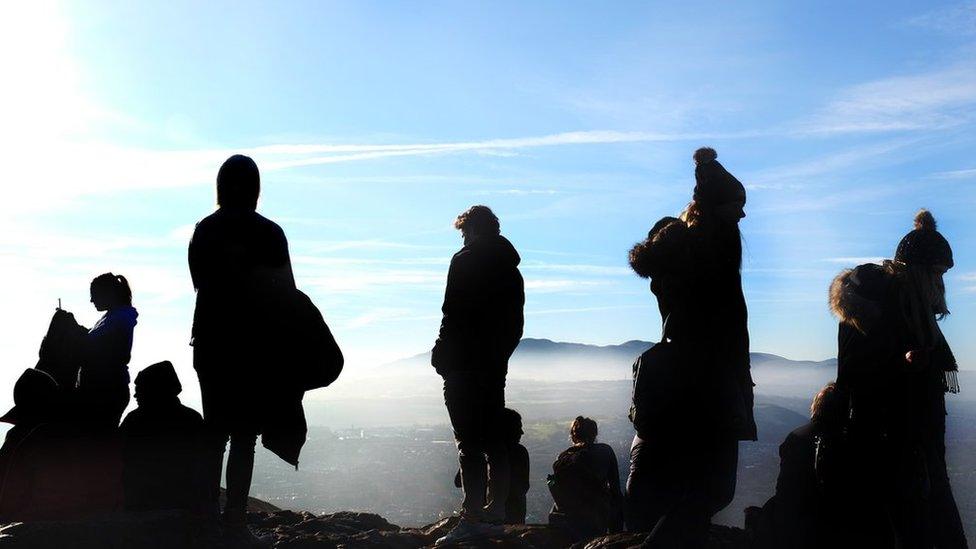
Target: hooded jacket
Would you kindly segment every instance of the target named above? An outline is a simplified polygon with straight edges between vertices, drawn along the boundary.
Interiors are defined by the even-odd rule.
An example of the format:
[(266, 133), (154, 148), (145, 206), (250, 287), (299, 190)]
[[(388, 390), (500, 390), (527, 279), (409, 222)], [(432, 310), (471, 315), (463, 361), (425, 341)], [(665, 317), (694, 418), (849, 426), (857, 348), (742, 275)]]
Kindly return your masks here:
[(905, 355), (916, 346), (905, 321), (900, 299), (902, 280), (881, 265), (867, 264), (841, 272), (833, 281), (830, 291), (830, 307), (840, 321), (838, 331), (838, 366), (837, 383), (851, 394), (851, 428), (864, 435), (915, 444), (926, 430), (925, 420), (930, 416), (944, 416), (944, 394), (947, 379), (954, 376), (955, 362), (952, 352), (944, 338), (924, 359), (909, 363)]
[(460, 370), (493, 373), (503, 376), (507, 373), (508, 361), (518, 344), (523, 333), (524, 281), (518, 269), (520, 257), (512, 244), (501, 234), (481, 237), (466, 245), (452, 257), (442, 309), (443, 314), (438, 338), (432, 351), (431, 363), (441, 376)]
[[(638, 275), (651, 280), (651, 290), (657, 299), (664, 325), (663, 338), (678, 344), (687, 355), (690, 367), (696, 369), (701, 382), (697, 384), (698, 399), (706, 409), (704, 417), (717, 437), (730, 434), (740, 440), (757, 440), (757, 433), (753, 412), (753, 385), (750, 371), (749, 340), (746, 305), (741, 286), (739, 267), (728, 255), (727, 248), (738, 244), (738, 240), (726, 242), (721, 235), (700, 225), (691, 228), (682, 221), (675, 219), (650, 234), (648, 239), (636, 245), (630, 252), (630, 264)], [(735, 232), (728, 239), (739, 237)]]

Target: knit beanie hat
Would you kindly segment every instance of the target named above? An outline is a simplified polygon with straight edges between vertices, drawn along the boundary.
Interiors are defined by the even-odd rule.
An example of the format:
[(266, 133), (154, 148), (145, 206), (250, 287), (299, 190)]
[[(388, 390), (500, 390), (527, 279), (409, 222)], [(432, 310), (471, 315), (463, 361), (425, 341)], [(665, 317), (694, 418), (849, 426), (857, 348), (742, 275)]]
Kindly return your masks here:
[(936, 229), (937, 225), (934, 217), (929, 211), (922, 209), (916, 214), (914, 222), (914, 229), (903, 237), (898, 245), (894, 259), (908, 265), (929, 266), (941, 265), (950, 268), (954, 265), (951, 248), (948, 242)]
[(717, 152), (713, 149), (706, 146), (695, 151), (693, 157), (696, 163), (695, 175), (696, 179), (696, 185), (694, 189), (693, 199), (700, 204), (714, 207), (737, 201), (745, 201), (746, 197), (744, 186), (717, 161)]

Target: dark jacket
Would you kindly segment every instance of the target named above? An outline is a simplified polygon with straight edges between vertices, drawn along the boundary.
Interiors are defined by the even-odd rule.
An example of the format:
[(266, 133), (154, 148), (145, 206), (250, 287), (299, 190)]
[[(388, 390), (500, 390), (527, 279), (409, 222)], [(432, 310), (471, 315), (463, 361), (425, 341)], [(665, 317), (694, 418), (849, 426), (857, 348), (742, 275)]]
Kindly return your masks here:
[(269, 325), (277, 326), (289, 319), (279, 317), (297, 297), (285, 234), (279, 226), (252, 210), (222, 207), (198, 223), (189, 246), (189, 264), (194, 286), (197, 291), (193, 325), (194, 367), (200, 376), (206, 420), (226, 426), (235, 424), (258, 428), (266, 447), (296, 467), (307, 428), (301, 401), (305, 388), (302, 379), (282, 379), (284, 356), (281, 337)]
[(811, 549), (826, 547), (825, 543), (832, 528), (826, 518), (829, 508), (818, 483), (816, 471), (816, 438), (819, 428), (811, 421), (791, 432), (779, 447), (780, 471), (777, 479), (775, 495), (766, 502), (762, 509), (761, 516), (756, 527), (756, 546), (761, 549), (778, 549), (782, 548)]
[[(257, 334), (263, 315), (264, 305), (280, 291), (295, 288), (286, 237), (279, 226), (252, 210), (233, 208), (220, 208), (197, 224), (188, 249), (189, 268), (196, 294), (192, 333), (193, 344), (223, 344), (230, 342), (251, 348), (260, 342), (248, 337)], [(204, 364), (196, 367), (210, 368), (218, 365)]]
[(688, 420), (701, 420), (706, 428), (719, 437), (731, 436), (741, 440), (757, 440), (753, 408), (753, 385), (750, 369), (748, 318), (737, 258), (741, 245), (738, 232), (722, 230), (704, 225), (690, 227), (680, 220), (673, 220), (630, 251), (630, 264), (637, 274), (651, 280), (651, 290), (657, 299), (664, 326), (663, 338), (672, 341), (681, 347), (689, 365), (697, 374), (696, 395), (687, 395), (701, 404), (701, 417)]
[(133, 342), (134, 329), (137, 323), (138, 313), (132, 306), (124, 306), (107, 311), (90, 330), (83, 346), (82, 363), (79, 375), (78, 386), (80, 391), (97, 390), (98, 386), (111, 385), (128, 385), (130, 378), (128, 368)]
[(520, 257), (510, 242), (500, 235), (482, 237), (465, 246), (452, 257), (442, 309), (443, 315), (439, 335), (432, 352), (431, 363), (442, 377), (455, 370), (469, 370), (506, 375), (508, 361), (520, 341), (523, 329), (524, 283), (518, 268)]
[(206, 471), (201, 467), (205, 462), (203, 419), (199, 413), (181, 404), (177, 396), (140, 406), (128, 414), (120, 426), (123, 442), (125, 507), (130, 510), (183, 509), (200, 510), (206, 498)]
[(567, 528), (579, 539), (621, 531), (623, 527), (623, 498), (620, 488), (618, 461), (612, 448), (606, 443), (573, 445), (559, 455), (553, 465), (553, 473), (549, 479), (549, 487), (555, 501), (549, 517), (551, 524)]

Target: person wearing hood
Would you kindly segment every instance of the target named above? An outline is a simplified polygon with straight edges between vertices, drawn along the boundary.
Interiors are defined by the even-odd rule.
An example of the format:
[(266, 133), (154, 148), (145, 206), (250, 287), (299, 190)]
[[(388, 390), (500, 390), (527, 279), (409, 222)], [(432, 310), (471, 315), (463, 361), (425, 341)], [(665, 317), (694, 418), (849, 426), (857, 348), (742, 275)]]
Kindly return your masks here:
[(226, 472), (227, 501), (221, 517), (229, 537), (240, 536), (242, 544), (257, 542), (245, 525), (247, 499), (252, 478), (256, 440), (270, 413), (269, 388), (283, 382), (275, 365), (285, 350), (276, 348), (271, 326), (267, 326), (275, 305), (296, 289), (285, 235), (280, 226), (256, 212), (260, 189), (260, 173), (254, 161), (247, 156), (233, 155), (222, 164), (216, 178), (217, 210), (196, 225), (188, 250), (189, 268), (196, 294), (191, 343), (201, 392), (204, 418), (213, 443), (213, 454), (208, 482), (213, 509), (217, 509), (223, 457), (229, 443)]
[[(662, 342), (677, 353), (675, 373), (660, 390), (676, 397), (669, 412), (635, 410), (636, 435), (631, 450), (631, 469), (627, 484), (627, 528), (632, 531), (651, 531), (648, 547), (702, 543), (712, 516), (729, 504), (735, 493), (739, 441), (758, 439), (753, 412), (753, 385), (750, 368), (747, 308), (741, 284), (741, 236), (738, 224), (745, 215), (746, 192), (742, 184), (717, 161), (717, 153), (707, 146), (694, 152), (696, 184), (692, 200), (679, 218), (666, 217), (656, 223), (645, 240), (630, 250), (630, 265), (639, 276), (650, 279), (662, 318)], [(635, 406), (649, 400), (635, 393)]]
[(852, 465), (863, 474), (865, 495), (884, 511), (887, 521), (894, 525), (899, 547), (967, 547), (966, 540), (945, 467), (945, 393), (959, 392), (956, 360), (937, 322), (949, 314), (945, 298), (944, 274), (954, 263), (948, 241), (937, 231), (934, 216), (924, 209), (915, 216), (914, 229), (900, 241), (893, 260), (847, 269), (835, 278), (830, 289), (830, 308), (840, 320), (838, 338), (838, 383), (850, 394), (849, 431), (853, 445), (860, 449), (861, 461)]
[(172, 364), (167, 360), (147, 367), (136, 376), (134, 396), (139, 406), (127, 415), (120, 427), (124, 446), (124, 488), (126, 509), (137, 511), (167, 509), (183, 509), (200, 512), (206, 500), (206, 488), (200, 465), (203, 461), (203, 419), (199, 413), (181, 403), (179, 397), (182, 386)]
[[(93, 430), (116, 429), (130, 399), (129, 387), (130, 377), (128, 368), (133, 342), (134, 329), (137, 323), (138, 313), (132, 305), (132, 293), (128, 282), (124, 276), (106, 272), (92, 280), (90, 287), (91, 302), (97, 311), (105, 313), (81, 340), (81, 365), (78, 374), (75, 396), (80, 421)], [(75, 323), (72, 313), (59, 309), (55, 314)]]
[[(459, 215), (453, 225), (461, 232), (464, 245), (451, 259), (442, 311), (443, 315), (438, 338), (432, 351), (431, 364), (444, 381), (444, 396), (457, 444), (463, 494), (460, 523), (438, 543), (457, 541), (484, 533), (504, 520), (510, 480), (509, 464), (504, 430), (505, 382), (509, 359), (520, 341), (523, 329), (524, 283), (518, 268), (520, 257), (511, 243), (501, 235), (498, 218), (487, 206), (475, 205)], [(485, 454), (488, 468), (487, 483), (483, 473)]]

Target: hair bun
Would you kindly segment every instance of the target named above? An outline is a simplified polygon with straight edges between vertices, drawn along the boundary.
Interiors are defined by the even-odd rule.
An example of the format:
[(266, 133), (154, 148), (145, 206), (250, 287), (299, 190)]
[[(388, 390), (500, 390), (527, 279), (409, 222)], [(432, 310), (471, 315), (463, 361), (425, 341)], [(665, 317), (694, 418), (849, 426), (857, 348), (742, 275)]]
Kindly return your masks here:
[(694, 151), (693, 158), (696, 164), (700, 164), (712, 161), (717, 159), (717, 153), (714, 148), (708, 147), (702, 147)]
[(914, 219), (914, 229), (929, 230), (935, 231), (937, 228), (937, 224), (935, 219), (931, 212), (923, 208), (924, 209), (919, 210)]

